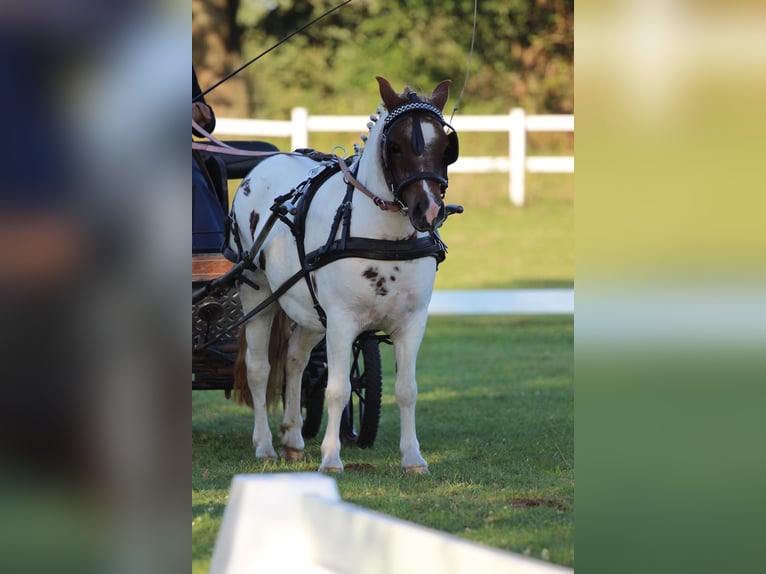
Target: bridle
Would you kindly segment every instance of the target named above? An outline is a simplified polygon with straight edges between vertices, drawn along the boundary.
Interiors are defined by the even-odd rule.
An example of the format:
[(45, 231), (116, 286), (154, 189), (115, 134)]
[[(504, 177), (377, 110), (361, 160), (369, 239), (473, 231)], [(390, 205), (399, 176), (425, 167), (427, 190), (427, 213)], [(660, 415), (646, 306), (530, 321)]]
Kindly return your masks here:
[[(414, 182), (422, 180), (429, 180), (436, 181), (440, 187), (442, 199), (444, 198), (448, 186), (447, 167), (458, 159), (459, 145), (457, 133), (444, 119), (441, 111), (436, 105), (420, 100), (415, 92), (410, 92), (409, 96), (411, 101), (395, 108), (385, 117), (381, 141), (381, 154), (385, 177), (396, 202), (403, 206), (401, 191)], [(397, 182), (391, 169), (387, 144), (388, 132), (396, 125), (406, 118), (412, 116), (413, 122), (411, 142), (412, 150), (416, 155), (421, 155), (424, 150), (424, 141), (419, 116), (424, 113), (434, 117), (442, 127), (450, 140), (445, 151), (443, 168), (442, 173), (428, 172), (419, 172)]]

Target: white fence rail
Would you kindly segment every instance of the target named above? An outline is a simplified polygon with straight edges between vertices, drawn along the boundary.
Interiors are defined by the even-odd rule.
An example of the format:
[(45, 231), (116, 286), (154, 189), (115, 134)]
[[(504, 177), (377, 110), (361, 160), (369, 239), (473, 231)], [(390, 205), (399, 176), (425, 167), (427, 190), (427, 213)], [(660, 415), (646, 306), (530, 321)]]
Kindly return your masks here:
[[(574, 133), (574, 115), (527, 115), (523, 109), (513, 108), (508, 115), (474, 115), (456, 116), (451, 123), (458, 133), (471, 132), (504, 132), (508, 134), (509, 152), (507, 156), (462, 156), (450, 168), (451, 173), (509, 173), (509, 197), (514, 204), (520, 206), (525, 204), (525, 173), (574, 173), (574, 156), (527, 156), (527, 132), (565, 132)], [(366, 116), (310, 116), (305, 108), (293, 108), (290, 120), (272, 120), (221, 118), (217, 119), (216, 136), (240, 136), (260, 138), (277, 137), (290, 137), (292, 150), (309, 147), (309, 133), (314, 132), (362, 132), (370, 118)]]
[(273, 473), (260, 475), (235, 474), (211, 561), (209, 574), (255, 574), (276, 572), (310, 574), (389, 574), (443, 572), (458, 574), (488, 573), (499, 574), (572, 574), (574, 570), (543, 561), (484, 546), (343, 502), (334, 479), (317, 473)]

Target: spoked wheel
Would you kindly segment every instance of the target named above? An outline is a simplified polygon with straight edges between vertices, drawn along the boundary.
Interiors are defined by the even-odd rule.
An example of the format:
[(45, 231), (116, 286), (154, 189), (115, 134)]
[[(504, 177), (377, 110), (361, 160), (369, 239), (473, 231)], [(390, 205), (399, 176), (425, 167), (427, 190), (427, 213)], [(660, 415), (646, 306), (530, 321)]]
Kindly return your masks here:
[(379, 424), (382, 392), (382, 382), (381, 363), (379, 345), (380, 339), (373, 333), (362, 333), (354, 343), (352, 353), (352, 361), (350, 374), (351, 386), (351, 394), (350, 399), (341, 416), (340, 439), (344, 445), (355, 445), (361, 448), (371, 448), (376, 438)]
[(302, 437), (307, 438), (314, 438), (318, 433), (321, 424), (324, 407), (324, 398), (327, 381), (327, 364), (325, 340), (323, 339), (312, 351), (308, 364), (303, 374), (301, 393), (301, 403), (303, 415)]
[[(350, 374), (351, 394), (349, 402), (342, 413), (339, 436), (344, 446), (356, 445), (362, 448), (371, 448), (376, 438), (379, 424), (382, 392), (382, 380), (379, 337), (373, 333), (362, 333), (353, 344)], [(324, 398), (327, 382), (327, 363), (325, 342), (323, 339), (312, 352), (310, 360), (303, 376), (301, 400), (304, 420), (302, 434), (304, 438), (313, 438), (318, 434), (324, 410)]]

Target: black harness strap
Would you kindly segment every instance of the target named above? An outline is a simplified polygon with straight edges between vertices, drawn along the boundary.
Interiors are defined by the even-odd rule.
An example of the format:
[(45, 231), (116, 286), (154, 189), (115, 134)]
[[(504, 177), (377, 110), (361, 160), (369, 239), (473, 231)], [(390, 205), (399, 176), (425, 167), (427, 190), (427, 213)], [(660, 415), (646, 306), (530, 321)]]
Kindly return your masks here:
[[(332, 176), (340, 172), (340, 167), (337, 161), (328, 165), (318, 174), (306, 182), (291, 226), (291, 230), (295, 238), (300, 262), (302, 267), (301, 272), (305, 279), (308, 290), (312, 299), (314, 308), (322, 325), (326, 327), (326, 315), (318, 300), (314, 287), (309, 274), (312, 269), (306, 265), (305, 240), (305, 231), (306, 219), (310, 205), (320, 187)], [(345, 199), (335, 216), (331, 229), (331, 238), (336, 233), (339, 225), (341, 209), (346, 203)]]
[(372, 239), (359, 237), (347, 238), (344, 245), (344, 240), (336, 240), (306, 255), (306, 264), (310, 271), (316, 269), (342, 258), (351, 257), (387, 261), (400, 261), (417, 259), (430, 256), (435, 258), (438, 264), (446, 259), (446, 247), (436, 233), (427, 237), (400, 241)]

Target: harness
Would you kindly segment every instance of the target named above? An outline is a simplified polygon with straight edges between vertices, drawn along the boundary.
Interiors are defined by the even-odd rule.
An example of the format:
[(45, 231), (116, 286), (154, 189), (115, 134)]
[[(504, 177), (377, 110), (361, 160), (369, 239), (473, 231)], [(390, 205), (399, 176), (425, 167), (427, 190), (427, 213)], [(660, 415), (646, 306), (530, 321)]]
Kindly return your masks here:
[[(386, 180), (394, 197), (393, 203), (378, 197), (357, 180), (358, 157), (351, 157), (351, 168), (342, 157), (324, 154), (314, 158), (321, 162), (311, 171), (306, 179), (285, 195), (276, 198), (270, 209), (272, 213), (257, 237), (250, 252), (244, 250), (240, 240), (237, 224), (232, 211), (228, 219), (227, 232), (234, 240), (239, 253), (223, 252), (235, 265), (227, 274), (210, 282), (193, 294), (193, 301), (199, 300), (209, 293), (233, 280), (246, 283), (258, 290), (257, 285), (244, 276), (243, 271), (256, 269), (254, 258), (277, 219), (287, 225), (295, 239), (301, 268), (262, 302), (216, 337), (194, 348), (200, 351), (218, 340), (226, 333), (246, 322), (277, 300), (301, 279), (305, 280), (320, 322), (326, 327), (327, 317), (318, 300), (310, 273), (332, 262), (348, 257), (387, 261), (399, 261), (433, 257), (438, 265), (446, 258), (447, 248), (436, 230), (423, 237), (401, 240), (386, 240), (351, 236), (351, 210), (355, 188), (367, 195), (382, 210), (408, 214), (400, 196), (402, 189), (415, 181), (429, 179), (439, 182), (443, 198), (447, 187), (446, 168), (458, 157), (458, 141), (456, 132), (444, 119), (438, 107), (427, 102), (420, 102), (413, 91), (408, 103), (396, 108), (385, 118), (381, 144), (381, 150)], [(407, 116), (429, 113), (441, 124), (450, 140), (445, 153), (443, 174), (422, 171), (396, 183), (388, 161), (385, 143), (389, 130)], [(305, 229), (307, 216), (312, 202), (317, 192), (328, 179), (342, 170), (347, 187), (345, 195), (334, 216), (325, 245), (308, 253), (305, 252)], [(423, 146), (420, 122), (413, 121), (412, 145), (414, 153), (422, 154)], [(462, 206), (447, 206), (447, 213), (462, 213)]]
[[(286, 195), (276, 198), (271, 210), (290, 230), (295, 239), (301, 268), (267, 299), (243, 318), (242, 324), (277, 299), (302, 278), (305, 280), (320, 322), (326, 327), (326, 314), (320, 304), (309, 274), (332, 262), (349, 257), (388, 261), (411, 260), (432, 256), (439, 265), (446, 257), (447, 248), (437, 231), (430, 232), (428, 236), (413, 239), (397, 240), (386, 240), (351, 236), (351, 213), (355, 186), (348, 182), (345, 195), (334, 216), (326, 242), (323, 246), (308, 253), (305, 250), (305, 231), (306, 221), (311, 204), (317, 192), (328, 179), (341, 171), (341, 165), (345, 163), (343, 159), (333, 156), (331, 160), (320, 165), (320, 169)], [(240, 259), (250, 258), (252, 270), (254, 253), (248, 255), (242, 251), (233, 214), (230, 218), (232, 234), (240, 250)], [(350, 171), (354, 176), (359, 164), (352, 161), (354, 168)], [(254, 285), (243, 277), (238, 279)], [(289, 202), (290, 208), (283, 208)], [(291, 221), (287, 214), (294, 216)]]

